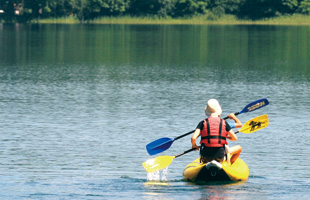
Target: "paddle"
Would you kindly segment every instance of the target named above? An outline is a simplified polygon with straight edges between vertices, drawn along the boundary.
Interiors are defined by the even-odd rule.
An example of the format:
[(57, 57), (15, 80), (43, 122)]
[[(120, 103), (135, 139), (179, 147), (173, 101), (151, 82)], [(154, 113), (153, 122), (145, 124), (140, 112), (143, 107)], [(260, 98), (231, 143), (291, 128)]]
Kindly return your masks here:
[[(149, 155), (155, 155), (164, 151), (170, 148), (170, 147), (174, 141), (193, 133), (195, 130), (189, 132), (175, 138), (171, 138), (165, 137), (158, 139), (146, 145), (146, 148)], [(239, 112), (233, 113), (236, 115), (243, 113), (250, 112), (256, 110), (269, 104), (268, 100), (265, 98), (264, 98), (253, 102), (247, 105)], [(228, 119), (228, 117), (226, 117), (223, 119)]]
[[(167, 167), (172, 163), (173, 159), (195, 150), (195, 148), (193, 148), (175, 156), (161, 156), (153, 158), (148, 160), (143, 163), (142, 164), (145, 170), (149, 173), (155, 172), (156, 171), (161, 170)], [(240, 130), (235, 133), (242, 132), (248, 134), (257, 131), (266, 127), (269, 125), (268, 115), (263, 115), (258, 117), (257, 117), (250, 120), (245, 123)]]
[(234, 133), (236, 134), (240, 132), (247, 134), (252, 133), (256, 131), (260, 130), (268, 126), (269, 124), (268, 114), (267, 116), (266, 114), (264, 115), (259, 116), (247, 121), (241, 128), (241, 129)]
[(173, 159), (178, 157), (195, 150), (197, 148), (193, 148), (175, 156), (161, 156), (154, 158), (148, 160), (143, 163), (142, 164), (145, 170), (149, 173), (150, 173), (161, 170), (167, 167), (172, 163)]

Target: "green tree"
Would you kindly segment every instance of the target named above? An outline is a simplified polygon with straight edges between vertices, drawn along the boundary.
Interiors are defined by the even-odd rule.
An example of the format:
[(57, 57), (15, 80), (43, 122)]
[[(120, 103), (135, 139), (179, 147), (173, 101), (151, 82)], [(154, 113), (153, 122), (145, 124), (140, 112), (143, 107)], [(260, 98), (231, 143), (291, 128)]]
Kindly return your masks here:
[(210, 0), (208, 8), (216, 14), (216, 15), (220, 15), (225, 13), (228, 14), (236, 14), (239, 12), (240, 8), (240, 6), (246, 1), (244, 0)]
[(23, 4), (24, 10), (24, 15), (26, 15), (28, 19), (38, 18), (39, 17), (43, 15), (48, 16), (51, 14), (49, 12), (53, 11), (52, 10), (48, 8), (49, 9), (45, 9), (47, 8), (47, 1), (49, 0), (24, 0), (24, 6)]
[(279, 8), (279, 12), (282, 14), (291, 14), (297, 11), (298, 7), (298, 0), (281, 0), (281, 7)]
[(11, 0), (9, 0), (2, 3), (2, 7), (1, 8), (4, 12), (5, 13), (1, 14), (5, 21), (9, 22), (13, 22), (11, 21), (15, 20), (14, 6), (14, 2)]
[(178, 0), (159, 0), (160, 4), (160, 8), (158, 12), (157, 11), (157, 15), (161, 17), (174, 16), (176, 15), (176, 4)]
[(121, 15), (126, 12), (129, 8), (130, 2), (130, 0), (89, 0), (85, 2), (85, 7), (83, 8), (83, 12), (85, 16), (85, 19), (92, 19), (104, 16), (117, 16)]
[[(256, 20), (256, 19), (272, 17), (281, 15), (299, 13), (310, 14), (310, 0), (4, 0), (0, 1), (1, 9), (5, 11), (5, 13), (0, 15), (5, 21), (12, 22), (17, 20), (22, 21), (27, 21), (38, 18), (47, 18), (52, 17), (54, 18), (67, 16), (72, 14), (82, 21), (89, 20), (104, 16), (118, 16), (126, 14), (137, 16), (156, 16), (165, 17), (169, 16), (174, 17), (180, 17), (198, 15), (208, 13), (212, 13), (214, 17), (220, 16), (223, 14), (233, 14), (241, 18), (251, 19)], [(14, 10), (14, 4), (23, 2), (20, 15), (15, 15)]]
[(130, 8), (129, 13), (133, 15), (139, 16), (156, 15), (157, 15), (162, 8), (164, 4), (162, 1), (158, 0), (131, 0), (130, 4)]
[(242, 18), (246, 18), (254, 20), (266, 17), (272, 17), (276, 15), (277, 13), (275, 9), (273, 8), (276, 6), (273, 6), (279, 2), (279, 0), (245, 0), (245, 1), (240, 7), (240, 11), (238, 14), (238, 16)]
[(180, 16), (191, 16), (199, 14), (205, 14), (207, 9), (208, 4), (208, 0), (178, 0), (178, 1), (175, 6), (176, 10), (175, 12), (177, 17)]
[(301, 2), (299, 8), (300, 12), (304, 14), (310, 14), (310, 0), (304, 0), (302, 1)]
[(272, 17), (277, 16), (284, 14), (290, 14), (295, 13), (298, 7), (298, 1), (296, 0), (245, 0), (245, 2), (241, 5), (240, 10), (238, 14), (241, 17), (243, 17), (251, 19), (256, 19)]

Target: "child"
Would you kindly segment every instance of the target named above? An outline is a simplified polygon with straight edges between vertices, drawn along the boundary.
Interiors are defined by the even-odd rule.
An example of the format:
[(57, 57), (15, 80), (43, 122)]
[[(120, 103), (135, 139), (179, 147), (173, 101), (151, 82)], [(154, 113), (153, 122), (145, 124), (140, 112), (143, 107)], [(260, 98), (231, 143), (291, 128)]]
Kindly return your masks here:
[[(206, 105), (205, 112), (208, 117), (200, 122), (197, 127), (191, 139), (192, 147), (198, 150), (199, 148), (196, 144), (196, 140), (200, 134), (201, 135), (200, 148), (201, 162), (206, 163), (215, 160), (219, 162), (223, 162), (225, 157), (225, 151), (227, 155), (228, 162), (231, 162), (233, 164), (240, 154), (242, 149), (240, 145), (235, 146), (231, 148), (225, 148), (228, 144), (226, 138), (236, 142), (237, 138), (229, 123), (224, 120), (220, 118), (222, 111), (221, 107), (219, 103), (216, 99), (210, 99)], [(234, 114), (230, 114), (229, 118), (235, 120), (234, 127), (238, 127), (242, 126), (240, 121)], [(233, 154), (232, 158), (229, 160), (231, 154)]]

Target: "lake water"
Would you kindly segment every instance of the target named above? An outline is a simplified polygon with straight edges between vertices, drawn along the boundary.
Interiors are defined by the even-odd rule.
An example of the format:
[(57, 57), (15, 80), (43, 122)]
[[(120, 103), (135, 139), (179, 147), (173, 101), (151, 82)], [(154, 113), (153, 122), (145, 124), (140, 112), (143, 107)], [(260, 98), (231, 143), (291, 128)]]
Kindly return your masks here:
[[(0, 199), (190, 199), (310, 199), (309, 141), (310, 87), (310, 26), (228, 26), (172, 25), (18, 25), (0, 24)], [(271, 104), (256, 111), (239, 115), (240, 120), (244, 123), (250, 119), (263, 114), (269, 114), (269, 127), (251, 134), (238, 133), (238, 142), (229, 142), (231, 146), (239, 144), (244, 148), (241, 157), (249, 166), (250, 176), (247, 182), (232, 184), (217, 184), (197, 185), (182, 181), (182, 172), (186, 165), (199, 156), (199, 152), (192, 152), (175, 159), (161, 179), (152, 184), (141, 164), (149, 158), (144, 145), (161, 137), (176, 137), (194, 129), (200, 120), (204, 118), (204, 107), (209, 98), (217, 98), (223, 107), (223, 115), (242, 110), (245, 105), (257, 99), (267, 98)], [(190, 135), (174, 142), (170, 149), (159, 155), (176, 155), (191, 148)]]

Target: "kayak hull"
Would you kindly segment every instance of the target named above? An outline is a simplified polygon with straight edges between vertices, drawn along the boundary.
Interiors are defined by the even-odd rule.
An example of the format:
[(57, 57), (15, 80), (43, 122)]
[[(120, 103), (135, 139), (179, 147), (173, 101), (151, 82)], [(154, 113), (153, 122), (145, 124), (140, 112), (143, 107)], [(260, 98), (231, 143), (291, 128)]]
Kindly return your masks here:
[(248, 179), (249, 175), (249, 169), (247, 165), (243, 160), (239, 158), (235, 161), (233, 165), (230, 165), (226, 162), (225, 161), (221, 164), (215, 161), (210, 162), (206, 164), (201, 164), (200, 161), (200, 157), (195, 160), (187, 165), (183, 172), (183, 177), (185, 181), (194, 182), (198, 182), (202, 181), (206, 182), (219, 181), (231, 181), (235, 182), (240, 181), (244, 181)]

